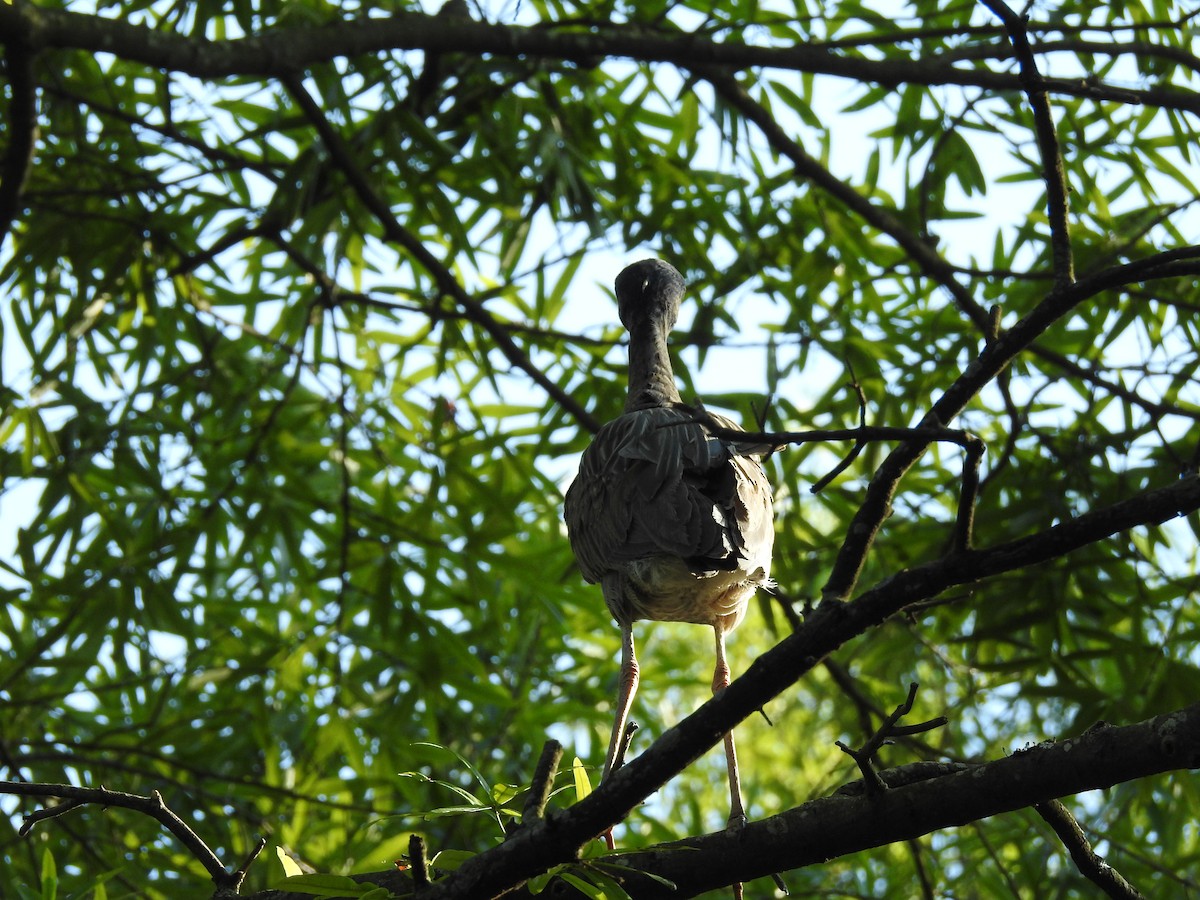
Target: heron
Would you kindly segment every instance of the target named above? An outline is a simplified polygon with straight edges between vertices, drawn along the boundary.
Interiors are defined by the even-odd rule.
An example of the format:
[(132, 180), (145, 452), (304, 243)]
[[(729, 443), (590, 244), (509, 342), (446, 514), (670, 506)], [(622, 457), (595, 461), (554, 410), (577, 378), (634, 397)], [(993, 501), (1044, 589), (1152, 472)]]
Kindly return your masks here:
[[(668, 338), (676, 322), (686, 283), (678, 271), (664, 260), (645, 259), (623, 269), (614, 281), (619, 316), (629, 335), (628, 397), (622, 414), (602, 427), (582, 456), (579, 472), (566, 493), (564, 515), (571, 545), (585, 580), (600, 584), (605, 602), (621, 631), (621, 664), (615, 718), (600, 783), (606, 781), (618, 765), (626, 723), (640, 679), (632, 626), (638, 620), (677, 621), (711, 626), (715, 636), (714, 695), (730, 684), (725, 638), (741, 621), (755, 589), (769, 585), (774, 530), (771, 486), (759, 458), (771, 448), (727, 440), (713, 434), (708, 424), (740, 431), (734, 422), (683, 403), (676, 384), (668, 350)], [(746, 823), (733, 732), (723, 736), (730, 791), (729, 829)], [(611, 830), (605, 837), (612, 847)]]

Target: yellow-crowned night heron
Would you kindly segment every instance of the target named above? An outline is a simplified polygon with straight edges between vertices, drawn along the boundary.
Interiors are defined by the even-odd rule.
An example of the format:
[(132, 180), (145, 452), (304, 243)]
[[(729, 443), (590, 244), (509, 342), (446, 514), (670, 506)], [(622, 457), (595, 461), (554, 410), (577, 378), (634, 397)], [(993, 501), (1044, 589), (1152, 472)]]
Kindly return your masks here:
[[(572, 547), (587, 581), (601, 584), (606, 604), (622, 630), (622, 660), (616, 715), (601, 781), (611, 775), (639, 678), (631, 625), (637, 620), (681, 621), (712, 626), (715, 632), (716, 658), (713, 693), (729, 685), (730, 675), (725, 655), (725, 634), (738, 625), (756, 588), (768, 584), (773, 542), (772, 491), (757, 455), (766, 448), (717, 439), (699, 420), (706, 416), (724, 428), (738, 427), (728, 420), (692, 409), (680, 401), (666, 343), (677, 317), (685, 286), (682, 276), (664, 260), (646, 259), (623, 269), (615, 283), (620, 319), (629, 332), (629, 391), (624, 413), (604, 426), (584, 453), (577, 477), (567, 491), (564, 514)], [(733, 735), (724, 736), (731, 795), (730, 826), (745, 822)]]

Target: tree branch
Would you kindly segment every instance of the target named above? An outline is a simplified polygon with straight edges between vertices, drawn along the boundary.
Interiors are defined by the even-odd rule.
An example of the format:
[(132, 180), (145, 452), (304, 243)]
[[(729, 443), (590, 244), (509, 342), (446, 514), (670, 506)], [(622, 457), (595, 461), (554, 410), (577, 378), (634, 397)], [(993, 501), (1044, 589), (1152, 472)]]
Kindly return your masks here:
[(919, 685), (912, 681), (905, 701), (883, 720), (881, 724), (860, 748), (855, 749), (841, 741), (836, 741), (835, 745), (854, 760), (862, 775), (862, 783), (868, 795), (875, 795), (886, 789), (887, 785), (873, 767), (874, 757), (882, 747), (897, 736), (912, 736), (944, 726), (947, 722), (946, 716), (941, 716), (915, 725), (899, 726), (897, 722), (911, 712)]
[(0, 794), (4, 794), (63, 799), (67, 802), (38, 811), (27, 816), (18, 834), (26, 836), (37, 822), (56, 817), (86, 804), (129, 809), (151, 817), (162, 825), (203, 865), (219, 890), (237, 890), (245, 873), (245, 867), (231, 874), (215, 854), (197, 834), (165, 804), (161, 795), (156, 791), (149, 797), (108, 790), (104, 788), (85, 788), (72, 785), (0, 781)]
[(1001, 19), (1013, 47), (1019, 68), (1019, 76), (1032, 110), (1046, 189), (1046, 201), (1051, 234), (1052, 256), (1057, 286), (1062, 287), (1074, 280), (1074, 267), (1069, 232), (1069, 197), (1059, 145), (1048, 94), (1029, 40), (1025, 18), (1016, 14), (1003, 0), (980, 0)]
[(521, 825), (528, 825), (544, 817), (547, 804), (550, 798), (554, 779), (563, 754), (563, 746), (557, 741), (552, 739), (545, 742), (531, 782), (529, 793), (523, 808)]
[[(963, 69), (939, 60), (871, 59), (848, 55), (822, 44), (764, 47), (738, 42), (717, 42), (697, 34), (665, 34), (625, 23), (598, 23), (582, 28), (574, 23), (527, 27), (463, 21), (448, 29), (432, 15), (397, 11), (393, 15), (331, 22), (319, 27), (280, 27), (258, 36), (219, 41), (161, 31), (91, 15), (20, 4), (0, 4), (0, 41), (28, 41), (39, 47), (73, 48), (93, 52), (103, 51), (159, 69), (181, 72), (207, 79), (245, 75), (282, 76), (340, 58), (386, 51), (407, 50), (541, 57), (588, 62), (605, 57), (622, 57), (647, 62), (667, 62), (686, 67), (717, 66), (738, 69), (765, 67), (829, 75), (890, 86), (905, 84), (974, 86), (993, 91), (1018, 91), (1023, 88), (1018, 77), (981, 68)], [(1174, 87), (1170, 90), (1134, 90), (1083, 79), (1045, 79), (1045, 88), (1052, 93), (1129, 103), (1152, 103), (1163, 107), (1200, 113), (1200, 94)]]
[[(921, 836), (930, 832), (1089, 790), (1101, 789), (1149, 775), (1200, 767), (1200, 703), (1130, 726), (1091, 730), (1067, 741), (1049, 741), (999, 760), (979, 765), (949, 765), (931, 769), (939, 774), (905, 784), (881, 771), (889, 789), (876, 796), (854, 788), (859, 782), (774, 817), (748, 824), (740, 834), (720, 832), (622, 856), (620, 861), (631, 869), (626, 886), (632, 895), (649, 900), (686, 897), (736, 880), (747, 881), (785, 870), (822, 863), (828, 859)], [(675, 894), (648, 879), (640, 882), (634, 870), (645, 870), (676, 884)], [(932, 764), (925, 764), (913, 774), (924, 774)]]
[(1097, 855), (1076, 820), (1059, 800), (1049, 800), (1034, 807), (1037, 812), (1051, 827), (1063, 843), (1081, 873), (1104, 891), (1106, 895), (1114, 900), (1144, 900), (1143, 895), (1101, 857)]
[(749, 432), (723, 427), (702, 413), (700, 418), (713, 436), (737, 444), (761, 444), (776, 449), (792, 444), (848, 440), (855, 440), (855, 447), (835, 469), (812, 485), (811, 492), (816, 493), (828, 485), (869, 442), (892, 440), (921, 440), (927, 445), (936, 442), (950, 442), (962, 447), (965, 452), (959, 504), (956, 517), (953, 546), (958, 551), (968, 549), (972, 539), (975, 505), (979, 487), (979, 469), (986, 446), (978, 437), (961, 429), (923, 427), (913, 428), (862, 425), (846, 429), (816, 429), (800, 432)]
[[(1080, 304), (1106, 291), (1157, 277), (1164, 270), (1184, 260), (1200, 259), (1200, 246), (1188, 246), (1167, 251), (1097, 272), (1067, 286), (1053, 290), (1027, 315), (1006, 332), (987, 342), (979, 355), (931, 407), (918, 427), (937, 427), (956, 418), (973, 396), (1000, 373), (1054, 323)], [(906, 441), (890, 453), (876, 470), (858, 511), (846, 531), (847, 536), (839, 551), (822, 593), (825, 598), (843, 600), (853, 592), (873, 542), (890, 511), (891, 503), (902, 477), (923, 453), (927, 443), (924, 439)]]
[[(605, 861), (608, 873), (621, 866), (620, 881), (629, 894), (643, 900), (681, 900), (725, 885), (826, 862), (837, 857), (916, 838), (943, 829), (1153, 775), (1200, 767), (1200, 703), (1129, 726), (1094, 728), (1068, 740), (1048, 741), (984, 764), (917, 762), (878, 772), (888, 790), (871, 795), (860, 780), (846, 784), (833, 793), (763, 820), (751, 822), (738, 832), (722, 831), (627, 853)], [(422, 898), (527, 897), (528, 892), (511, 889), (522, 881), (511, 876), (514, 858), (526, 858), (532, 871), (570, 860), (540, 856), (541, 848), (555, 847), (563, 829), (573, 829), (582, 803), (512, 835), (505, 843), (478, 856), (424, 891)], [(362, 879), (397, 890), (410, 888), (405, 876), (380, 872)], [(300, 895), (270, 892), (249, 900), (302, 900)], [(564, 884), (555, 897), (576, 897)]]

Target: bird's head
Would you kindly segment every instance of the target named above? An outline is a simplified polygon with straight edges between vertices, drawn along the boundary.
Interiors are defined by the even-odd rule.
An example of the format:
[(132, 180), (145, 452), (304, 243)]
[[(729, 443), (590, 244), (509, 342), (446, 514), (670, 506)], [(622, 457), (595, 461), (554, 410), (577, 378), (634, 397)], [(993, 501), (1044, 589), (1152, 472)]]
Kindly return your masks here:
[(667, 332), (673, 327), (677, 318), (685, 286), (684, 279), (676, 269), (667, 262), (656, 259), (645, 259), (627, 266), (615, 279), (615, 289), (620, 319), (628, 330), (633, 331), (646, 322), (664, 323)]

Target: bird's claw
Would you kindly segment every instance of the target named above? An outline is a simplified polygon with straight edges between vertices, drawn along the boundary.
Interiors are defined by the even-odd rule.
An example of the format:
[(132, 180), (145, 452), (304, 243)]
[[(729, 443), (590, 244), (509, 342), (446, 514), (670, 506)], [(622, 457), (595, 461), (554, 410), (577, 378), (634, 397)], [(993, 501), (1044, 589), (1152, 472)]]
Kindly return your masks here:
[(744, 814), (735, 814), (730, 816), (727, 822), (726, 831), (730, 833), (740, 833), (745, 827), (748, 821), (747, 816)]

